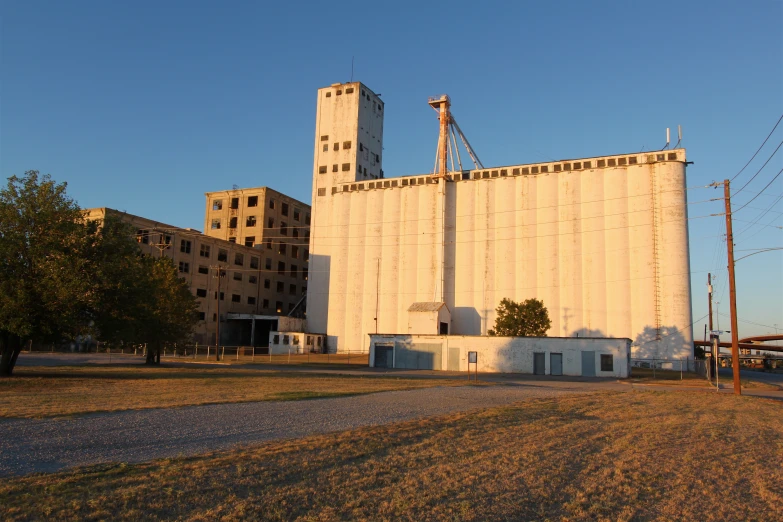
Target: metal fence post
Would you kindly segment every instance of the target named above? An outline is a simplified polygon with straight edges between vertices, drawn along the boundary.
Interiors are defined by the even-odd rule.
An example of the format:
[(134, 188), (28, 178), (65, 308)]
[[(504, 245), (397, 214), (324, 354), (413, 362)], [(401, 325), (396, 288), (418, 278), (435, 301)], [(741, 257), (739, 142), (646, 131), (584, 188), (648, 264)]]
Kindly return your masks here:
[(236, 354), (236, 359), (238, 362), (239, 357), (239, 353), (240, 347), (237, 347)]
[(225, 346), (222, 347), (221, 356), (221, 360), (224, 360), (225, 354)]
[(194, 360), (196, 359), (198, 348), (198, 343), (196, 343), (194, 349), (194, 357), (193, 355)]

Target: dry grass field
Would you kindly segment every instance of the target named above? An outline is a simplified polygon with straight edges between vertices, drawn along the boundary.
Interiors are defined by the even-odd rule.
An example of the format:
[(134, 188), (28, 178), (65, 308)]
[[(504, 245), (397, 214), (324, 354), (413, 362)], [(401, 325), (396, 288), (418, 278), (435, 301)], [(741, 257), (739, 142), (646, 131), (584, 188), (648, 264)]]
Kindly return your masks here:
[(423, 379), (373, 378), (230, 369), (150, 368), (142, 366), (96, 366), (92, 367), (18, 367), (13, 378), (0, 380), (0, 418), (38, 418), (98, 412), (208, 404), (276, 400), (291, 400), (329, 397), (438, 386), (465, 385), (466, 381)]
[(7, 520), (55, 519), (59, 520), (140, 519), (228, 520), (251, 519), (282, 520), (491, 520), (783, 520), (783, 405), (771, 400), (697, 393), (639, 391), (572, 396), (537, 400), (506, 407), (283, 442), (267, 443), (254, 448), (192, 458), (162, 460), (138, 465), (105, 465), (54, 474), (10, 479), (0, 482), (0, 515)]
[[(693, 387), (709, 387), (714, 386), (705, 378), (695, 373), (684, 372), (668, 370), (655, 370), (651, 369), (634, 367), (630, 378), (628, 382), (634, 382), (644, 384), (679, 385)], [(743, 389), (776, 390), (780, 389), (778, 386), (742, 377), (740, 381)], [(720, 383), (724, 388), (733, 386), (733, 380), (721, 376)]]

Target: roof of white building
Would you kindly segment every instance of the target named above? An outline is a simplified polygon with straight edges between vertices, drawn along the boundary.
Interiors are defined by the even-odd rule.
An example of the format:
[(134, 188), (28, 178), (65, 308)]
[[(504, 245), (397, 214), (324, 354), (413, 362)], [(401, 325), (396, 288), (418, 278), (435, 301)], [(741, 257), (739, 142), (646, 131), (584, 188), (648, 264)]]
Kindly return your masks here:
[(442, 302), (414, 302), (408, 309), (409, 312), (428, 312), (437, 311), (446, 305)]

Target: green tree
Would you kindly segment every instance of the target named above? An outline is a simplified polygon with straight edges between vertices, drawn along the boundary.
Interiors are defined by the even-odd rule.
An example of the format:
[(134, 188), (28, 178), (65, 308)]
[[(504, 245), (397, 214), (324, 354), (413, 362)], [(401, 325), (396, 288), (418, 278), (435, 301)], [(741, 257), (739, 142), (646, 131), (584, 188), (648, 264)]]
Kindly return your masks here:
[(59, 341), (65, 337), (72, 338), (86, 331), (89, 320), (89, 303), (93, 296), (83, 254), (87, 241), (88, 232), (77, 204), (66, 195), (66, 183), (55, 183), (49, 175), (40, 176), (38, 171), (27, 171), (23, 177), (12, 176), (0, 192), (0, 375), (11, 375), (23, 342), (29, 339), (44, 341)]
[(86, 221), (80, 208), (66, 193), (66, 183), (55, 183), (48, 175), (42, 176), (36, 171), (27, 171), (23, 177), (10, 177), (6, 187), (0, 189), (0, 375), (11, 375), (24, 341), (58, 342), (86, 334), (96, 335), (102, 341), (148, 343), (148, 363), (159, 363), (162, 345), (188, 340), (196, 322), (197, 302), (184, 280), (180, 279), (171, 258), (156, 259), (140, 254), (132, 227), (113, 216), (107, 216), (102, 223)]
[(496, 310), (495, 329), (487, 331), (490, 336), (544, 337), (551, 324), (548, 312), (542, 301), (532, 298), (519, 303), (507, 298), (503, 298)]
[(139, 341), (147, 342), (147, 364), (159, 364), (161, 350), (165, 344), (185, 342), (190, 339), (197, 320), (198, 302), (191, 292), (185, 280), (178, 277), (177, 268), (170, 258), (154, 258), (146, 256), (141, 258), (143, 263), (143, 271), (146, 275), (147, 299), (142, 300), (141, 313), (137, 315), (142, 326)]
[(135, 232), (133, 227), (109, 213), (100, 225), (92, 243), (89, 257), (96, 284), (96, 297), (91, 316), (93, 320), (91, 329), (99, 340), (115, 343), (147, 344), (147, 364), (160, 364), (160, 352), (165, 344), (185, 342), (189, 340), (197, 320), (198, 302), (191, 292), (186, 281), (178, 276), (177, 268), (169, 257), (155, 258), (141, 254), (134, 236)]

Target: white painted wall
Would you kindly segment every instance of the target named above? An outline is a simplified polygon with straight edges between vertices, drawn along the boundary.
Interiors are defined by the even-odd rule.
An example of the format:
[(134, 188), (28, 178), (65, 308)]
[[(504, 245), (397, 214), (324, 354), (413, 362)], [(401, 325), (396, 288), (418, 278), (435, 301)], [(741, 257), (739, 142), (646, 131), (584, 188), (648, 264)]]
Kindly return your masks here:
[[(594, 351), (596, 377), (608, 377), (625, 378), (630, 375), (630, 339), (614, 338), (561, 338), (517, 337), (463, 336), (458, 335), (442, 336), (414, 335), (370, 335), (369, 366), (374, 366), (375, 346), (394, 346), (395, 352), (400, 347), (414, 350), (416, 344), (441, 344), (441, 369), (448, 369), (448, 355), (450, 349), (458, 349), (460, 354), (459, 371), (468, 371), (468, 351), (477, 351), (478, 372), (489, 373), (516, 373), (533, 374), (534, 352), (545, 352), (546, 370), (547, 375), (551, 374), (550, 361), (550, 353), (562, 353), (563, 375), (574, 376), (582, 376), (582, 351)], [(613, 358), (613, 372), (601, 371), (600, 354), (611, 354)], [(475, 369), (475, 365), (470, 365), (471, 372)]]
[[(272, 354), (301, 354), (310, 351), (320, 352), (324, 336), (300, 331), (271, 331), (269, 335), (269, 349)], [(286, 344), (286, 336), (288, 341)]]
[[(372, 143), (382, 147), (382, 115), (373, 111), (366, 98), (324, 97), (329, 87), (318, 91), (308, 298), (308, 331), (327, 333), (330, 350), (357, 351), (367, 348), (367, 334), (409, 332), (408, 306), (417, 301), (444, 301), (451, 312), (451, 333), (483, 336), (494, 324), (496, 307), (504, 296), (519, 301), (533, 297), (543, 300), (551, 315), (550, 336), (631, 337), (639, 357), (679, 358), (692, 356), (692, 340), (684, 149), (485, 169), (469, 172), (469, 179), (447, 182), (423, 176), (379, 180), (354, 173), (319, 174), (319, 166), (332, 164), (320, 145), (319, 137), (374, 136)], [(359, 150), (355, 148), (341, 156), (345, 160)]]

